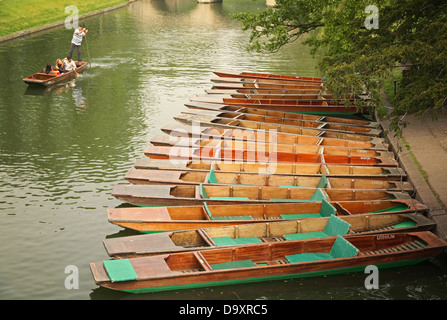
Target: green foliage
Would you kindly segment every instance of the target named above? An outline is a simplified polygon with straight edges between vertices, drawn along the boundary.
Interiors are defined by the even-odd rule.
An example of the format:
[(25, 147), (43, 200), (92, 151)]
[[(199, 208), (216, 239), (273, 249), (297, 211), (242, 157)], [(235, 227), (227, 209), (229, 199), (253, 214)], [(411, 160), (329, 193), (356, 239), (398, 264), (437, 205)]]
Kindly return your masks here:
[[(318, 66), (326, 75), (326, 87), (335, 94), (340, 96), (348, 92), (358, 95), (368, 92), (371, 98), (371, 104), (382, 109), (384, 105), (383, 90), (385, 81), (391, 77), (396, 69), (404, 65), (410, 67), (410, 71), (403, 76), (399, 84), (399, 90), (393, 101), (394, 110), (389, 114), (395, 131), (401, 124), (405, 114), (421, 115), (428, 112), (434, 115), (438, 112), (445, 110), (447, 97), (447, 3), (443, 0), (377, 0), (373, 2), (364, 0), (355, 1), (349, 0), (276, 0), (276, 6), (257, 13), (239, 13), (232, 16), (242, 22), (245, 30), (252, 30), (248, 49), (259, 51), (277, 51), (284, 45), (306, 34), (305, 42), (314, 54), (318, 52), (323, 55)], [(365, 28), (365, 23), (371, 12), (365, 12), (366, 7), (372, 4), (378, 8), (378, 29)]]

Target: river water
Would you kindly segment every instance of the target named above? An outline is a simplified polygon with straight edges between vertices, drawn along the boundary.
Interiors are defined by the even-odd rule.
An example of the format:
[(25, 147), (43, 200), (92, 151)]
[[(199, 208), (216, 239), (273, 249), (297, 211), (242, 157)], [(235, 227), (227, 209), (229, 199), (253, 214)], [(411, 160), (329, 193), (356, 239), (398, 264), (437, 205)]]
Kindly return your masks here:
[[(227, 0), (214, 4), (197, 4), (196, 0), (154, 0), (135, 2), (121, 9), (84, 20), (89, 31), (87, 41), (83, 46), (83, 60), (90, 58), (90, 68), (77, 79), (49, 91), (29, 90), (21, 79), (68, 54), (72, 31), (62, 27), (0, 45), (0, 131), (0, 299), (220, 299), (447, 299), (447, 271), (443, 259), (437, 259), (403, 269), (381, 271), (379, 290), (367, 290), (364, 285), (366, 274), (325, 277), (139, 295), (124, 294), (97, 287), (90, 273), (89, 263), (108, 259), (102, 244), (104, 238), (136, 234), (107, 223), (106, 209), (120, 205), (110, 194), (115, 184), (124, 182), (124, 175), (142, 155), (151, 138), (162, 133), (159, 128), (174, 121), (172, 117), (180, 113), (189, 97), (211, 87), (212, 69), (247, 70), (313, 76), (321, 76), (315, 68), (316, 62), (305, 47), (298, 43), (290, 45), (273, 54), (258, 54), (245, 51), (249, 34), (241, 29), (241, 24), (229, 18), (229, 14), (241, 11), (253, 11), (265, 8), (265, 0)], [(73, 270), (78, 270), (79, 288), (67, 289), (64, 282)]]

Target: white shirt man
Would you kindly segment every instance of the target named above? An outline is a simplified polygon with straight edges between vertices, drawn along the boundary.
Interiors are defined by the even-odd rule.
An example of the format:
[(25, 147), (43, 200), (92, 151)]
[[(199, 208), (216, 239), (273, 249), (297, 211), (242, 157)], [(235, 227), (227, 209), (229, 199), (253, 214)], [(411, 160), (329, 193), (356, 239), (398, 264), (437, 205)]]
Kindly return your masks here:
[(88, 33), (88, 30), (84, 28), (80, 25), (76, 30), (75, 28), (73, 35), (71, 43), (70, 51), (68, 57), (68, 58), (72, 59), (73, 52), (75, 47), (77, 48), (78, 60), (80, 62), (82, 61), (81, 54), (81, 45), (83, 37)]

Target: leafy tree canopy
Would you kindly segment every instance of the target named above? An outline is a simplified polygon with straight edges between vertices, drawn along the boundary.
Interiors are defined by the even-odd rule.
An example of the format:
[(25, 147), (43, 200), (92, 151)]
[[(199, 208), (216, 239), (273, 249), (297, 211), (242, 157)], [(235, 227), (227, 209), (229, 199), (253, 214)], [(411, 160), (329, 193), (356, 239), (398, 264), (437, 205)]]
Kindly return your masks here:
[[(409, 114), (422, 115), (426, 113), (436, 116), (437, 112), (445, 110), (447, 98), (447, 2), (443, 0), (374, 0), (374, 4), (368, 0), (276, 0), (276, 6), (254, 13), (236, 13), (232, 17), (243, 22), (243, 30), (251, 30), (248, 50), (275, 52), (284, 45), (306, 35), (304, 43), (310, 46), (312, 53), (319, 52), (322, 57), (317, 66), (325, 73), (327, 89), (340, 96), (347, 92), (359, 95), (366, 91), (370, 93), (372, 104), (383, 108), (385, 104), (383, 90), (385, 80), (393, 76), (395, 69), (404, 66), (411, 69), (400, 79), (399, 88), (393, 102), (393, 109), (390, 114), (393, 129), (398, 130), (400, 125), (405, 125), (404, 115)], [(372, 10), (367, 10), (373, 4), (379, 15), (374, 19)], [(375, 20), (378, 25), (372, 25)]]

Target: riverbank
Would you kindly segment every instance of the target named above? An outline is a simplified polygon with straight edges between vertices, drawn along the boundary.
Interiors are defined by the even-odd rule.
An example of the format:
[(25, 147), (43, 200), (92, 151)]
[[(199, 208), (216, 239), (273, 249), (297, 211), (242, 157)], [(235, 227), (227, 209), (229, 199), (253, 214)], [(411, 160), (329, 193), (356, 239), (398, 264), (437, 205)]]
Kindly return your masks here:
[(92, 16), (114, 10), (125, 6), (129, 3), (136, 0), (94, 0), (86, 2), (77, 0), (54, 0), (40, 3), (18, 0), (0, 1), (1, 14), (0, 35), (0, 43), (48, 29), (60, 26), (64, 24), (66, 18), (74, 12), (65, 13), (65, 8), (70, 5), (75, 5), (78, 9), (79, 19), (80, 23), (84, 19)]
[[(388, 132), (386, 138), (396, 156), (401, 167), (406, 171), (408, 179), (415, 188), (415, 193), (413, 197), (420, 201), (430, 208), (428, 215), (437, 225), (435, 232), (440, 238), (447, 239), (447, 172), (446, 168), (447, 158), (447, 130), (444, 125), (447, 120), (447, 113), (443, 113), (437, 120), (433, 120), (428, 116), (423, 119), (415, 118), (410, 115), (407, 117), (408, 125), (402, 129), (401, 136), (396, 136), (395, 133), (390, 131), (390, 122), (387, 120), (379, 120), (385, 132)], [(387, 99), (388, 106), (392, 107), (391, 102)]]

